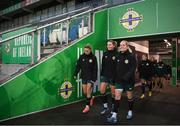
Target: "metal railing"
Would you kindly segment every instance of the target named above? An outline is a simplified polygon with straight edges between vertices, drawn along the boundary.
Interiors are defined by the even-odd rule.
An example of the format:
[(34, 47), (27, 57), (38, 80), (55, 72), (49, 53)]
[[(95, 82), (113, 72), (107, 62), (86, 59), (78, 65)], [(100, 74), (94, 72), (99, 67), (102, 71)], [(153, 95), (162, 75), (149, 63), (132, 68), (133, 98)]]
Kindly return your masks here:
[[(95, 8), (99, 6), (101, 6), (107, 4), (105, 1), (106, 0), (93, 0), (91, 1), (85, 2), (78, 4), (70, 6), (67, 7), (71, 8), (75, 8), (70, 10), (69, 10), (66, 8), (64, 12), (58, 11), (60, 13), (54, 13), (51, 15), (47, 15), (46, 18), (41, 18), (43, 17), (37, 18), (33, 13), (34, 17), (30, 19), (32, 20), (28, 20), (25, 24), (30, 26), (33, 25), (42, 25), (40, 24), (44, 25), (44, 21), (45, 23), (51, 21), (56, 21), (67, 17), (70, 16), (80, 13), (83, 11), (83, 12), (87, 10)], [(1, 31), (0, 34), (3, 34), (9, 31), (9, 30), (2, 29), (2, 33)], [(10, 29), (14, 30), (12, 29), (16, 30), (17, 28), (18, 27), (22, 27), (23, 25), (19, 26)]]
[[(72, 16), (40, 27), (36, 27), (33, 29), (27, 32), (22, 33), (17, 35), (11, 36), (0, 41), (0, 46), (2, 58), (1, 60), (2, 60), (0, 64), (1, 68), (0, 75), (0, 83), (2, 83), (6, 81), (31, 67), (32, 66), (44, 60), (51, 55), (65, 47), (72, 44), (72, 43), (88, 34), (92, 31), (91, 24), (92, 26), (92, 16), (90, 13), (95, 10), (92, 9)], [(75, 30), (77, 32), (72, 32)], [(72, 28), (74, 27), (75, 29)]]
[[(44, 60), (49, 56), (60, 50), (65, 47), (72, 44), (72, 43), (86, 35), (92, 32), (92, 13), (99, 9), (106, 8), (110, 5), (108, 4), (98, 4), (93, 7), (85, 11), (80, 13), (76, 13), (76, 11), (70, 13), (69, 12), (67, 17), (63, 19), (52, 22), (42, 26), (38, 26), (38, 25), (29, 31), (6, 38), (5, 39), (2, 35), (3, 39), (0, 42), (0, 47), (1, 53), (0, 51), (2, 57), (0, 63), (1, 68), (0, 73), (0, 83), (2, 83), (6, 81), (31, 67), (31, 66), (36, 64)], [(74, 22), (78, 22), (79, 23), (71, 24)], [(72, 31), (76, 31), (75, 33)], [(54, 40), (54, 36), (56, 36), (55, 38)], [(56, 35), (59, 34), (59, 36)], [(73, 28), (74, 25), (74, 30)], [(26, 40), (28, 41), (23, 41)]]

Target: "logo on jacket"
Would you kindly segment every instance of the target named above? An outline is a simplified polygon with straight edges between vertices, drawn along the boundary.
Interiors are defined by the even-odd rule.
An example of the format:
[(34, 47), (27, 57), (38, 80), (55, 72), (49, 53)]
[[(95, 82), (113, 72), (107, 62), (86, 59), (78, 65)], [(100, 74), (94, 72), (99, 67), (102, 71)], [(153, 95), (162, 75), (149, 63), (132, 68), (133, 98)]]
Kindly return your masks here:
[(92, 59), (89, 59), (89, 63), (92, 63)]
[(122, 24), (124, 28), (128, 29), (128, 31), (133, 31), (134, 28), (138, 26), (139, 22), (142, 21), (143, 17), (143, 16), (138, 14), (137, 12), (132, 9), (134, 8), (132, 8), (126, 9), (129, 11), (127, 12), (123, 15), (122, 19), (120, 19), (120, 23)]
[(127, 58), (125, 61), (125, 64), (128, 64), (129, 62), (129, 60)]
[(113, 55), (112, 60), (115, 60), (117, 58), (114, 56)]
[(58, 91), (59, 95), (60, 95), (65, 99), (69, 98), (71, 96), (73, 88), (71, 83), (69, 81), (65, 81), (61, 86)]

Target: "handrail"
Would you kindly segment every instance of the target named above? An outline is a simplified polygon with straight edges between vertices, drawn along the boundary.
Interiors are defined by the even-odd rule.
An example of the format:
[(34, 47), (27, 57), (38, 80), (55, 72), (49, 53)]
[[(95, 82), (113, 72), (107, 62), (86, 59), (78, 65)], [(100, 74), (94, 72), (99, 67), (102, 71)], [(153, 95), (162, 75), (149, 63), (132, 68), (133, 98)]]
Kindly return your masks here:
[(10, 37), (1, 41), (0, 40), (0, 44), (15, 38), (22, 36), (26, 34), (32, 33), (32, 32), (36, 31), (36, 29), (32, 29), (34, 30), (31, 30), (27, 32), (17, 35)]
[(31, 24), (26, 23), (28, 24), (24, 25), (10, 29), (0, 32), (0, 35), (7, 33), (11, 31), (14, 31), (19, 29), (22, 28), (30, 26)]
[(52, 25), (59, 23), (66, 20), (70, 19), (74, 17), (76, 17), (80, 15), (84, 15), (83, 14), (91, 12), (91, 10), (90, 10), (83, 12), (72, 16), (68, 16), (67, 18), (54, 22), (40, 27), (36, 29), (38, 30), (46, 27)]
[(83, 12), (79, 14), (77, 14), (71, 17), (70, 16), (66, 18), (52, 23), (42, 26), (38, 28), (36, 28), (27, 32), (17, 35), (10, 37), (1, 41), (0, 40), (0, 44), (10, 40), (14, 38), (16, 38), (23, 35), (28, 34), (32, 32), (36, 31), (49, 26), (52, 25), (65, 21), (73, 17), (74, 17), (87, 13), (88, 13), (92, 10), (88, 10), (88, 11)]
[[(68, 12), (69, 13), (64, 13), (59, 15), (53, 16), (55, 17), (48, 18), (44, 20), (41, 20), (40, 23), (45, 21), (49, 20), (60, 17), (64, 15), (66, 15), (80, 11), (86, 9), (90, 8), (89, 7), (86, 7), (72, 11)], [(33, 24), (29, 24), (19, 27), (11, 29), (1, 32), (0, 31), (0, 35), (3, 34), (4, 34), (11, 31), (17, 30), (17, 29), (26, 27), (31, 25)]]
[(89, 7), (85, 7), (80, 9), (79, 9), (65, 13), (57, 15), (53, 17), (48, 18), (40, 21), (41, 22), (39, 23), (44, 22), (48, 20), (51, 20), (59, 17), (73, 13), (86, 9), (90, 8)]

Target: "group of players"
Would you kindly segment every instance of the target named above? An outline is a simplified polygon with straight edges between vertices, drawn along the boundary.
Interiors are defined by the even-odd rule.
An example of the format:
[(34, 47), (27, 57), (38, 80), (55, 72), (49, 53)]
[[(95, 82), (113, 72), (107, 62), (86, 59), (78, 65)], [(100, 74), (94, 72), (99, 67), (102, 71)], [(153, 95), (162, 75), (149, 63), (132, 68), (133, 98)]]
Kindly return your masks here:
[[(111, 111), (111, 116), (106, 120), (113, 124), (117, 122), (117, 116), (119, 108), (122, 93), (125, 91), (127, 95), (128, 106), (128, 110), (126, 118), (129, 120), (133, 118), (133, 108), (134, 100), (133, 93), (135, 82), (135, 72), (138, 70), (140, 74), (142, 94), (140, 98), (145, 98), (145, 87), (148, 86), (149, 88), (149, 96), (153, 95), (152, 94), (152, 88), (157, 84), (162, 89), (164, 78), (167, 73), (165, 69), (165, 64), (161, 61), (157, 64), (154, 59), (148, 60), (146, 55), (142, 55), (142, 61), (138, 64), (135, 55), (130, 48), (127, 40), (123, 40), (118, 45), (116, 41), (111, 40), (107, 42), (107, 50), (103, 53), (101, 69), (101, 79), (100, 90), (102, 102), (102, 110), (99, 114), (103, 115), (110, 111)], [(92, 52), (92, 48), (89, 44), (84, 47), (84, 52), (79, 58), (77, 62), (74, 76), (75, 80), (79, 71), (82, 79), (82, 84), (83, 92), (86, 97), (86, 105), (82, 112), (86, 113), (90, 111), (90, 108), (93, 104), (94, 97), (92, 95), (92, 90), (94, 82), (97, 80), (97, 61), (96, 57)], [(108, 104), (107, 89), (108, 85), (110, 87), (111, 97), (111, 104)]]
[(152, 94), (152, 89), (156, 87), (161, 91), (163, 87), (163, 83), (164, 85), (166, 82), (166, 80), (170, 79), (171, 75), (171, 67), (168, 65), (167, 65), (160, 59), (158, 63), (154, 58), (155, 57), (151, 57), (151, 59), (148, 59), (146, 55), (142, 55), (142, 59), (139, 65), (138, 64), (138, 69), (140, 76), (141, 82), (141, 86), (142, 94), (140, 98), (143, 99), (145, 96), (145, 87), (147, 87), (149, 88), (149, 92), (148, 95), (151, 96)]

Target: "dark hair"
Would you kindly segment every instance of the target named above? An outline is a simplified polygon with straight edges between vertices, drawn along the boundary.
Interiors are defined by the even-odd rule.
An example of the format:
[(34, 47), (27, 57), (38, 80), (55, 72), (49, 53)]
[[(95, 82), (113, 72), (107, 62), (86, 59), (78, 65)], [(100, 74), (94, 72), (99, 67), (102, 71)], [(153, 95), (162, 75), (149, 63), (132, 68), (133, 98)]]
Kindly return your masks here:
[(112, 43), (115, 47), (114, 46), (114, 50), (117, 50), (117, 42), (113, 40), (109, 40), (108, 42)]
[(113, 40), (110, 40), (107, 42), (111, 42), (115, 47), (116, 49), (117, 47), (117, 42)]

